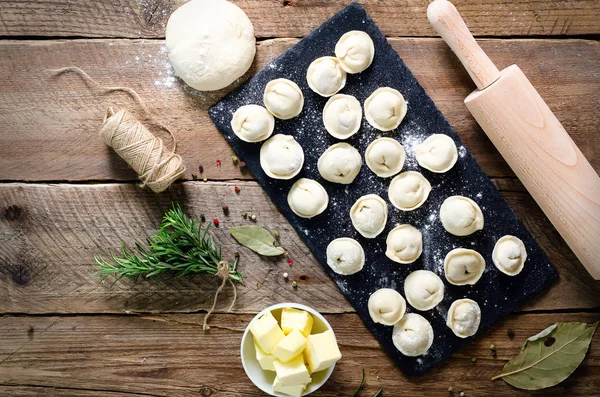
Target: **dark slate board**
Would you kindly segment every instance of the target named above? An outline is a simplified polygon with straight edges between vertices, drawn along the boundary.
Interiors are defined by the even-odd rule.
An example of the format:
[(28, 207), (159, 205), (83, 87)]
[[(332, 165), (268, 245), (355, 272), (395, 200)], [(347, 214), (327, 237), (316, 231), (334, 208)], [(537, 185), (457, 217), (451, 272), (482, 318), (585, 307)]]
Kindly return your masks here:
[[(336, 283), (387, 352), (407, 375), (421, 375), (449, 356), (470, 339), (460, 339), (444, 324), (448, 308), (454, 300), (467, 297), (478, 302), (482, 310), (482, 320), (478, 335), (503, 316), (513, 311), (557, 276), (557, 272), (532, 237), (522, 225), (432, 101), (362, 7), (353, 2), (251, 78), (243, 85), (209, 110), (212, 120), (300, 236), (329, 275)], [(327, 134), (322, 122), (322, 110), (327, 100), (312, 92), (307, 85), (305, 75), (308, 66), (316, 58), (333, 54), (335, 45), (340, 36), (351, 29), (367, 31), (375, 43), (375, 57), (371, 66), (361, 74), (348, 75), (346, 87), (340, 93), (353, 95), (362, 103), (378, 87), (389, 86), (401, 91), (408, 103), (408, 114), (398, 129), (390, 133), (381, 133), (374, 129), (363, 119), (361, 130), (347, 142), (357, 148), (362, 156), (370, 142), (381, 136), (391, 136), (400, 141), (406, 150), (407, 158), (403, 171), (414, 170), (421, 172), (431, 182), (432, 192), (423, 206), (413, 212), (402, 212), (388, 203), (389, 217), (385, 231), (374, 239), (366, 239), (353, 229), (349, 216), (349, 208), (362, 195), (376, 193), (387, 201), (387, 189), (391, 178), (383, 179), (376, 177), (365, 164), (352, 185), (331, 184), (320, 177), (316, 165), (319, 157), (327, 147), (339, 141)], [(234, 135), (230, 123), (234, 111), (243, 104), (262, 104), (263, 89), (269, 80), (282, 77), (291, 79), (299, 85), (305, 97), (304, 110), (299, 116), (290, 120), (276, 120), (275, 133), (292, 134), (305, 150), (305, 167), (295, 179), (287, 181), (269, 179), (259, 165), (260, 143), (245, 143)], [(420, 313), (431, 322), (435, 336), (432, 348), (424, 355), (416, 358), (403, 356), (394, 346), (391, 339), (393, 327), (375, 324), (368, 314), (367, 302), (371, 293), (382, 287), (394, 288), (404, 295), (403, 282), (408, 273), (418, 269), (429, 269), (440, 276), (446, 287), (445, 298), (435, 309)], [(446, 232), (439, 219), (439, 209), (444, 199), (452, 195), (464, 195), (476, 201), (484, 212), (485, 228), (469, 236), (457, 237)], [(412, 147), (433, 133), (444, 133), (455, 139), (460, 155), (457, 164), (446, 174), (436, 174), (420, 168), (415, 159)], [(444, 279), (443, 260), (447, 252), (458, 247), (475, 249), (484, 256), (487, 266), (484, 274), (476, 286), (452, 286)], [(312, 178), (323, 184), (330, 197), (329, 207), (324, 213), (312, 219), (303, 219), (294, 215), (287, 203), (287, 193), (292, 184), (300, 177)], [(402, 265), (390, 261), (384, 254), (386, 234), (396, 225), (409, 222), (423, 233), (424, 251), (414, 264)], [(329, 242), (337, 237), (352, 237), (363, 245), (367, 262), (362, 272), (349, 276), (336, 275), (327, 265), (325, 251)], [(495, 268), (490, 257), (496, 240), (506, 234), (516, 235), (524, 241), (529, 255), (524, 269), (517, 277), (506, 276)], [(406, 311), (417, 311), (409, 306)]]

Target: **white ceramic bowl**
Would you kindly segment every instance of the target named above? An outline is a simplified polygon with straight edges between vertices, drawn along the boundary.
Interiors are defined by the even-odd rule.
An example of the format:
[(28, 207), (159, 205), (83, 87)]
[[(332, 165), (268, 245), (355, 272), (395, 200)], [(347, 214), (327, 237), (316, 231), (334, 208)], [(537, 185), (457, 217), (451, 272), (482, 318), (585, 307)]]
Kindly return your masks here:
[[(263, 370), (256, 359), (256, 355), (253, 338), (248, 325), (243, 335), (241, 343), (241, 356), (242, 364), (247, 375), (252, 382), (260, 389), (271, 396), (282, 397), (291, 397), (284, 394), (274, 392), (272, 387), (276, 372)], [(252, 321), (260, 317), (270, 310), (279, 323), (281, 319), (281, 310), (284, 308), (294, 308), (307, 311), (313, 316), (314, 321), (313, 328), (311, 333), (320, 333), (332, 329), (330, 325), (324, 317), (314, 309), (304, 305), (295, 303), (280, 303), (266, 308), (255, 316)], [(311, 374), (312, 381), (308, 385), (303, 394), (305, 396), (317, 390), (327, 381), (334, 369), (335, 365), (325, 370)]]

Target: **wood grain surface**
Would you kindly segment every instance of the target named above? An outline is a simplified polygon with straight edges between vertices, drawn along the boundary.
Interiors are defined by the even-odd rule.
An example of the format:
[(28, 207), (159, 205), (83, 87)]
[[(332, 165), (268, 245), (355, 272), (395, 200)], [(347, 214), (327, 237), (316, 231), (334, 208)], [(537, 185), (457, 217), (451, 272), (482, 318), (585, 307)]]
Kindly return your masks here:
[[(164, 37), (164, 29), (170, 13), (186, 0), (75, 0), (53, 1), (23, 0), (2, 0), (0, 4), (0, 36), (36, 36), (157, 38)], [(600, 30), (600, 22), (597, 17), (600, 12), (600, 5), (595, 0), (568, 0), (564, 1), (536, 0), (457, 0), (453, 1), (467, 22), (472, 32), (478, 36), (533, 36), (597, 34)], [(260, 38), (287, 37), (303, 37), (349, 2), (341, 0), (326, 1), (320, 0), (234, 0), (247, 14), (254, 26), (256, 36)], [(358, 3), (362, 3), (386, 36), (431, 36), (436, 35), (425, 19), (428, 0), (397, 0), (393, 1), (363, 0)]]
[[(213, 294), (220, 281), (213, 277), (199, 277), (191, 281), (186, 279), (152, 280), (136, 283), (130, 280), (124, 280), (110, 289), (91, 274), (97, 269), (92, 256), (120, 250), (121, 240), (131, 247), (157, 228), (163, 213), (175, 202), (180, 202), (189, 214), (198, 218), (203, 214), (209, 221), (217, 216), (220, 226), (212, 229), (218, 242), (223, 245), (225, 256), (231, 258), (236, 250), (241, 254), (240, 267), (246, 278), (243, 286), (239, 286), (239, 295), (235, 310), (241, 312), (256, 312), (274, 302), (297, 301), (329, 313), (349, 312), (353, 310), (310, 253), (299, 237), (256, 182), (217, 183), (185, 182), (174, 186), (163, 195), (156, 195), (131, 184), (68, 185), (12, 184), (0, 185), (0, 203), (6, 203), (0, 212), (0, 256), (0, 290), (7, 291), (6, 299), (0, 300), (0, 313), (121, 313), (126, 311), (139, 312), (193, 312), (209, 308)], [(560, 272), (560, 279), (537, 299), (527, 304), (523, 310), (586, 309), (600, 306), (600, 284), (593, 281), (571, 253), (565, 254), (565, 244), (532, 200), (525, 193), (503, 192), (505, 198), (548, 255)], [(258, 224), (280, 232), (280, 243), (289, 253), (288, 257), (261, 258), (249, 250), (236, 244), (227, 232), (227, 227), (252, 222), (240, 216), (243, 211), (255, 212)], [(228, 307), (232, 292), (229, 287), (218, 310)], [(290, 280), (297, 280), (299, 286), (296, 291), (282, 276), (283, 272), (289, 272)], [(230, 215), (224, 216), (222, 204), (228, 204)], [(291, 269), (287, 263), (287, 258), (294, 260)], [(234, 186), (240, 187), (239, 195), (234, 192)]]
[[(105, 393), (128, 393), (147, 396), (256, 396), (263, 395), (248, 381), (240, 364), (239, 347), (243, 331), (253, 315), (215, 315), (209, 333), (202, 332), (203, 315), (194, 314), (172, 315), (72, 316), (5, 316), (0, 321), (0, 363), (0, 393), (20, 397), (20, 384), (27, 385), (29, 389), (61, 396), (78, 395), (81, 390), (93, 395), (113, 396)], [(598, 321), (599, 313), (541, 314), (511, 315), (457, 352), (454, 356), (421, 378), (409, 378), (403, 375), (380, 348), (376, 340), (363, 325), (357, 314), (329, 314), (328, 319), (335, 331), (343, 358), (337, 365), (331, 378), (316, 395), (329, 397), (350, 396), (360, 382), (361, 368), (365, 368), (367, 385), (360, 395), (371, 396), (382, 387), (384, 396), (422, 396), (426, 390), (432, 396), (448, 396), (447, 388), (451, 385), (457, 393), (463, 389), (467, 396), (493, 395), (497, 397), (527, 395), (500, 381), (491, 382), (490, 378), (499, 373), (506, 360), (516, 353), (525, 339), (557, 321)], [(596, 333), (585, 362), (566, 382), (536, 395), (553, 396), (592, 396), (597, 390), (596, 382), (600, 364), (600, 333)], [(489, 348), (490, 344), (495, 344), (497, 356), (493, 357)], [(510, 328), (516, 334), (512, 339), (507, 336)]]
[[(0, 180), (57, 181), (120, 181), (135, 180), (135, 175), (121, 159), (98, 138), (97, 134), (107, 106), (112, 105), (133, 107), (133, 102), (123, 94), (101, 97), (86, 87), (84, 82), (75, 74), (54, 77), (50, 69), (73, 65), (80, 66), (103, 85), (123, 85), (132, 87), (145, 99), (151, 110), (160, 120), (173, 127), (179, 142), (178, 148), (188, 169), (184, 177), (191, 179), (193, 173), (212, 179), (250, 179), (251, 175), (242, 172), (229, 161), (233, 152), (209, 119), (206, 110), (235, 87), (211, 93), (201, 93), (191, 90), (168, 74), (170, 70), (162, 41), (119, 40), (15, 41), (0, 41), (0, 124), (4, 130), (0, 137)], [(595, 168), (600, 169), (600, 134), (596, 134), (600, 126), (597, 103), (600, 99), (600, 83), (595, 65), (600, 64), (600, 42), (587, 40), (482, 40), (481, 45), (500, 69), (517, 62), (537, 88)], [(488, 175), (500, 177), (514, 175), (465, 108), (462, 100), (475, 88), (467, 73), (446, 45), (439, 39), (390, 39), (392, 44), (460, 136)], [(297, 39), (278, 39), (259, 43), (255, 63), (244, 79), (295, 43)], [(197, 168), (202, 163), (205, 173), (200, 175)], [(222, 166), (217, 168), (216, 159), (223, 159)]]

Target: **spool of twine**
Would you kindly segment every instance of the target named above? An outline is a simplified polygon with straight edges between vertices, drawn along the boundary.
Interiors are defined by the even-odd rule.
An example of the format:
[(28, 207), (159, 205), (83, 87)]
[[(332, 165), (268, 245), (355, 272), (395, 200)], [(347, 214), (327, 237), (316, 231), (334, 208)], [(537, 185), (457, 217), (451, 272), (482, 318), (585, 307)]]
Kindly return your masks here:
[[(104, 142), (114, 150), (138, 175), (142, 183), (142, 187), (148, 186), (154, 192), (159, 193), (165, 190), (184, 173), (185, 169), (181, 156), (175, 153), (176, 147), (176, 141), (171, 131), (162, 123), (155, 121), (153, 122), (169, 134), (173, 143), (173, 150), (167, 150), (162, 139), (155, 136), (136, 118), (128, 110), (108, 108), (100, 130), (100, 135)], [(119, 91), (125, 92), (131, 96), (142, 111), (152, 119), (153, 117), (137, 92), (128, 87), (104, 87), (99, 84), (80, 68), (73, 66), (54, 70), (55, 76), (72, 71), (82, 77), (89, 87), (103, 95), (109, 93)]]
[(109, 108), (103, 122), (100, 132), (100, 136), (107, 145), (113, 148), (118, 155), (125, 160), (138, 175), (142, 182), (142, 187), (147, 186), (155, 192), (159, 193), (165, 190), (178, 178), (185, 172), (181, 157), (173, 152), (166, 151), (163, 140), (155, 136), (138, 120), (127, 110), (121, 109), (116, 111), (112, 108)]

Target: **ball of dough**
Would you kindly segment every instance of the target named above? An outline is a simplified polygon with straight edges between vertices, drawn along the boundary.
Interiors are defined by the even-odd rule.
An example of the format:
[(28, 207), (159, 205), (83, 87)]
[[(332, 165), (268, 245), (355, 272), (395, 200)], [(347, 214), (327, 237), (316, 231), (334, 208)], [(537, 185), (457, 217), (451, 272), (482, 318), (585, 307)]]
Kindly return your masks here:
[(365, 101), (365, 116), (370, 125), (375, 128), (382, 131), (389, 131), (398, 127), (405, 116), (407, 111), (407, 104), (404, 98), (400, 92), (390, 87), (381, 87), (374, 91)]
[(457, 336), (461, 338), (472, 336), (476, 333), (479, 327), (481, 319), (481, 310), (477, 302), (470, 299), (460, 299), (453, 302), (450, 307), (447, 316), (447, 325), (453, 332)]
[(255, 56), (255, 40), (253, 26), (244, 12), (236, 5), (224, 0), (192, 0), (175, 10), (169, 19), (166, 28), (166, 44), (169, 59), (177, 76), (194, 89), (205, 91), (219, 90), (231, 84), (248, 70)]
[(386, 241), (386, 250), (385, 254), (388, 258), (397, 263), (406, 264), (412, 263), (419, 258), (422, 252), (423, 245), (421, 232), (413, 226), (408, 224), (404, 224), (396, 227), (389, 232)]
[(342, 142), (332, 145), (322, 154), (318, 160), (317, 165), (318, 170), (322, 177), (328, 181), (343, 184), (348, 184), (352, 183), (358, 174), (362, 165), (362, 160), (358, 151), (350, 145)]
[(361, 235), (367, 238), (374, 238), (382, 232), (387, 222), (388, 212), (387, 205), (383, 199), (377, 195), (373, 194), (369, 194), (361, 197), (357, 200), (351, 208), (350, 213), (351, 220), (354, 227)]
[(446, 256), (444, 260), (444, 270), (446, 279), (453, 285), (473, 285), (480, 279), (485, 269), (485, 260), (478, 252), (470, 249), (458, 248), (450, 251)]
[(354, 97), (350, 95), (336, 94), (329, 99), (323, 110), (323, 120), (325, 128), (333, 137), (340, 139), (347, 139), (356, 133), (360, 129), (362, 118), (362, 109), (359, 101)]
[(264, 107), (252, 104), (242, 106), (236, 110), (232, 117), (231, 124), (232, 129), (237, 137), (246, 142), (259, 142), (268, 138), (272, 133), (274, 129), (274, 120), (273, 115), (268, 112)]
[(379, 177), (390, 177), (400, 172), (404, 164), (406, 156), (405, 152), (401, 144), (396, 140), (391, 138), (383, 137), (375, 140), (368, 146), (365, 152), (365, 160), (368, 167)]
[(291, 179), (299, 173), (304, 163), (304, 153), (302, 148), (298, 142), (290, 135), (276, 134), (262, 144), (260, 151), (260, 164), (264, 172), (270, 177), (276, 179)]
[(436, 173), (443, 173), (449, 171), (454, 165), (458, 158), (458, 153), (454, 140), (447, 135), (443, 134), (433, 134), (426, 139), (420, 144), (415, 146), (415, 153), (418, 164), (422, 167)]
[(300, 114), (303, 108), (304, 100), (302, 92), (296, 83), (287, 79), (282, 78), (278, 79), (272, 80), (266, 85), (263, 96), (263, 100), (266, 107), (274, 116), (280, 119), (285, 120), (295, 117)]
[(527, 253), (524, 243), (517, 237), (510, 235), (505, 235), (498, 240), (493, 250), (492, 257), (493, 262), (497, 269), (510, 276), (514, 276), (518, 274), (522, 271), (525, 262), (527, 258)]
[(349, 275), (357, 273), (363, 268), (365, 261), (365, 255), (362, 247), (355, 239), (343, 237), (345, 238), (337, 238), (329, 243), (326, 250), (327, 263), (334, 272), (341, 275)]
[(431, 324), (421, 315), (414, 313), (406, 313), (403, 317), (394, 327), (392, 337), (393, 342), (395, 346), (404, 356), (415, 357), (426, 353), (433, 343), (434, 335)]
[(420, 207), (427, 199), (431, 190), (431, 186), (428, 180), (421, 174), (415, 171), (406, 171), (393, 178), (388, 189), (388, 194), (390, 202), (397, 208), (403, 211), (411, 211)]
[(339, 39), (335, 47), (335, 54), (340, 63), (341, 67), (348, 73), (354, 74), (362, 72), (370, 66), (374, 57), (374, 43), (368, 34), (362, 31), (354, 30), (346, 33)]
[(303, 218), (311, 218), (322, 213), (328, 206), (329, 197), (326, 191), (321, 184), (314, 180), (306, 178), (300, 178), (291, 187), (287, 197), (288, 204), (295, 214)]
[(445, 229), (450, 233), (457, 236), (465, 236), (473, 233), (484, 228), (484, 220), (482, 212), (479, 206), (472, 199), (462, 196), (449, 196), (443, 203), (440, 209), (440, 218)]
[(406, 278), (404, 284), (404, 290), (406, 298), (408, 301), (415, 309), (423, 311), (432, 309), (443, 300), (444, 294), (444, 285), (441, 279), (433, 272), (426, 270), (418, 270), (409, 274)]
[(371, 319), (376, 323), (379, 323), (385, 325), (394, 325), (404, 316), (406, 309), (406, 303), (403, 297), (396, 290), (388, 288), (383, 288), (376, 291), (369, 297), (368, 304), (368, 308)]
[(344, 87), (346, 83), (346, 72), (342, 69), (338, 59), (334, 57), (326, 56), (314, 60), (309, 66), (306, 77), (308, 84), (312, 91), (324, 97), (328, 97), (334, 95)]

